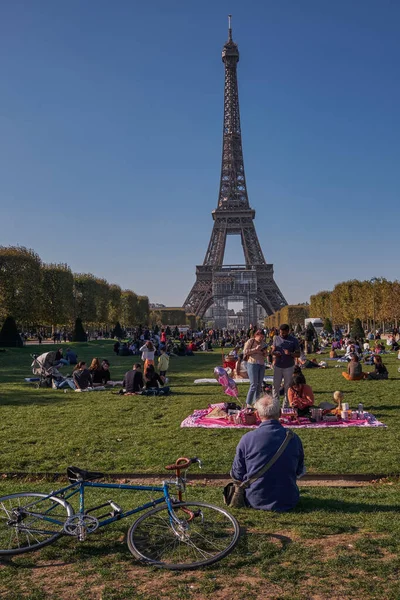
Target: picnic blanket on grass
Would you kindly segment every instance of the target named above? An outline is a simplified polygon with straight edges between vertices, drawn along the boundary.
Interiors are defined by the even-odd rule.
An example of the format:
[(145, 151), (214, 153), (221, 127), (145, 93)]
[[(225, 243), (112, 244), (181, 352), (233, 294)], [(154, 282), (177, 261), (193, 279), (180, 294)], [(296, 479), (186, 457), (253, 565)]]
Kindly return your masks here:
[[(196, 379), (193, 384), (211, 384), (215, 385), (219, 383), (218, 382), (217, 379), (213, 378), (205, 378), (201, 379)], [(245, 383), (249, 384), (251, 380), (247, 379), (238, 378), (233, 381), (237, 384), (241, 383)], [(268, 377), (264, 377), (264, 382), (268, 383), (272, 383), (273, 381), (273, 377), (271, 376), (266, 376)]]
[[(225, 428), (239, 428), (254, 429), (258, 427), (259, 423), (255, 425), (249, 425), (235, 424), (222, 417), (211, 418), (207, 416), (216, 408), (222, 410), (225, 403), (218, 403), (216, 404), (210, 404), (208, 408), (204, 409), (196, 410), (181, 422), (181, 427)], [(302, 428), (323, 429), (331, 428), (368, 427), (386, 427), (386, 425), (378, 420), (370, 413), (365, 412), (365, 419), (333, 422), (323, 422), (313, 423), (307, 418), (299, 417), (299, 423), (289, 425), (283, 424), (284, 427), (288, 427), (292, 429)]]

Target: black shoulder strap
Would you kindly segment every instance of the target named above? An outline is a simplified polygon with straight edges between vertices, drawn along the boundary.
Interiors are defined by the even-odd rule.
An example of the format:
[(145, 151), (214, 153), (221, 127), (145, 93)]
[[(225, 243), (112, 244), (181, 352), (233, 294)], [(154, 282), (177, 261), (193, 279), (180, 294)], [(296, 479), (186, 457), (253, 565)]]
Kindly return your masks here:
[(259, 471), (248, 480), (240, 484), (240, 488), (246, 489), (253, 483), (263, 475), (272, 467), (282, 454), (290, 441), (294, 436), (293, 431), (289, 429), (286, 433), (286, 437), (277, 451), (267, 464), (262, 467)]

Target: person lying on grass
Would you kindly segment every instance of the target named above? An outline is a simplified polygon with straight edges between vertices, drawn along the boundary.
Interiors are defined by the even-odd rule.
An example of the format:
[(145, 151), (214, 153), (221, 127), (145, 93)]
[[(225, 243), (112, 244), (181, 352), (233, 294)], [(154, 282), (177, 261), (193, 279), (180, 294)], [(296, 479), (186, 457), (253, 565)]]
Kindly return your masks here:
[[(300, 439), (295, 433), (284, 451), (271, 468), (249, 486), (245, 491), (246, 501), (251, 508), (281, 512), (289, 511), (297, 505), (299, 498), (299, 490), (295, 479), (305, 474), (303, 446)], [(258, 413), (261, 423), (258, 428), (244, 435), (238, 444), (230, 475), (237, 481), (246, 481), (256, 474), (270, 461), (284, 441), (286, 436), (286, 431), (279, 421), (280, 411), (279, 402), (275, 401), (269, 394), (257, 399), (254, 406)]]

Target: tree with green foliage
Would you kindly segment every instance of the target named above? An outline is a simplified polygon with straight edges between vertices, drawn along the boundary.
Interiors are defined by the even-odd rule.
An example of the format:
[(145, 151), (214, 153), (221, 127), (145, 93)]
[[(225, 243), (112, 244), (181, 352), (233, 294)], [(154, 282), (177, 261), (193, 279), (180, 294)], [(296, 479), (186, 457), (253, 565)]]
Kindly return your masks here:
[(125, 328), (132, 327), (138, 323), (137, 317), (138, 313), (138, 299), (137, 295), (133, 292), (129, 290), (123, 290), (121, 297), (121, 304), (122, 322)]
[(41, 321), (54, 327), (58, 325), (64, 325), (71, 321), (73, 314), (74, 301), (73, 288), (74, 279), (70, 268), (65, 264), (44, 264), (42, 267), (42, 279), (41, 284), (42, 290), (41, 294), (42, 298), (42, 317)]
[(112, 337), (120, 339), (124, 337), (124, 332), (119, 322), (117, 322), (112, 332)]
[(19, 323), (33, 323), (37, 322), (40, 316), (41, 293), (41, 259), (34, 251), (23, 247), (15, 246), (5, 247), (0, 245), (0, 318), (4, 320), (7, 316), (11, 316)]
[(109, 295), (108, 318), (110, 323), (116, 323), (122, 320), (122, 291), (119, 285), (111, 284), (109, 287)]
[(324, 331), (330, 334), (333, 334), (333, 327), (330, 318), (325, 318), (324, 323)]
[(150, 310), (149, 321), (150, 326), (154, 328), (154, 329), (159, 327), (159, 325), (162, 325), (162, 321), (161, 314), (160, 310), (156, 309)]
[(356, 318), (351, 328), (350, 334), (351, 338), (356, 339), (354, 338), (360, 339), (364, 339), (365, 335), (365, 333), (361, 323), (361, 320), (358, 318)]
[(87, 336), (82, 324), (82, 320), (78, 317), (75, 322), (75, 325), (73, 333), (73, 338), (72, 338), (74, 342), (86, 342), (87, 340)]
[(84, 274), (80, 273), (78, 274), (74, 274), (74, 278), (75, 316), (80, 318), (84, 323), (94, 323), (98, 322), (97, 315), (96, 298), (97, 286), (95, 278), (92, 274)]
[(23, 343), (22, 339), (18, 331), (16, 323), (13, 317), (9, 316), (6, 319), (0, 332), (0, 347), (22, 347)]
[(139, 324), (143, 324), (147, 325), (149, 322), (150, 309), (149, 306), (149, 300), (147, 296), (137, 296), (138, 304), (138, 316), (137, 314), (138, 322)]
[(110, 295), (109, 290), (110, 286), (106, 280), (101, 278), (95, 278), (96, 289), (95, 292), (96, 319), (96, 324), (104, 326), (109, 322), (109, 307)]

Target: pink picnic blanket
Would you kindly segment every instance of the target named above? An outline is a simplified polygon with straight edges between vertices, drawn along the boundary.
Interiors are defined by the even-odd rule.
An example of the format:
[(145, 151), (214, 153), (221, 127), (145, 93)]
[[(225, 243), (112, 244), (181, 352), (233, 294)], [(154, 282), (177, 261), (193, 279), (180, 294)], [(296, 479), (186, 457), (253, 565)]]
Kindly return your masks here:
[[(235, 424), (222, 418), (205, 418), (215, 407), (223, 408), (224, 404), (221, 403), (217, 404), (210, 404), (208, 408), (204, 409), (196, 410), (181, 422), (181, 427), (225, 428), (240, 428), (253, 429), (258, 427), (259, 423), (255, 425), (249, 425)], [(290, 427), (291, 429), (302, 428), (325, 429), (335, 427), (345, 428), (352, 427), (386, 427), (386, 425), (378, 420), (370, 413), (365, 412), (365, 419), (333, 422), (327, 422), (323, 421), (318, 423), (312, 422), (307, 418), (299, 417), (299, 423), (289, 425), (283, 424), (284, 427)]]

